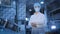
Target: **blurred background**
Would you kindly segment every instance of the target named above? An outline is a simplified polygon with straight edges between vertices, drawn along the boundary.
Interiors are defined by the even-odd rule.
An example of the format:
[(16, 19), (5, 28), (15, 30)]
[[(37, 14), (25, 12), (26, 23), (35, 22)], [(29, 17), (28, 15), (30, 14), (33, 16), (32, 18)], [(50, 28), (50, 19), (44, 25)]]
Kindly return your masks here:
[(39, 2), (41, 5), (41, 13), (45, 14), (47, 18), (47, 26), (45, 30), (46, 30), (45, 33), (46, 34), (60, 34), (60, 0), (0, 0), (0, 33), (3, 34), (31, 34), (31, 28), (28, 27), (28, 22), (30, 18), (30, 17), (34, 12), (33, 5), (35, 2)]

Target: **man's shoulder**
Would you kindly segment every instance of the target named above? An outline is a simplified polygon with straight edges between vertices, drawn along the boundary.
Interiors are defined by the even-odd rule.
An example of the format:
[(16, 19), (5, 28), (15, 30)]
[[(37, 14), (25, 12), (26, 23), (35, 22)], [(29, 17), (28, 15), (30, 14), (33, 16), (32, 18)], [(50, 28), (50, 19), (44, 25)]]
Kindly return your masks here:
[(31, 18), (35, 16), (33, 15), (31, 15)]
[(43, 13), (40, 13), (40, 15), (45, 16)]

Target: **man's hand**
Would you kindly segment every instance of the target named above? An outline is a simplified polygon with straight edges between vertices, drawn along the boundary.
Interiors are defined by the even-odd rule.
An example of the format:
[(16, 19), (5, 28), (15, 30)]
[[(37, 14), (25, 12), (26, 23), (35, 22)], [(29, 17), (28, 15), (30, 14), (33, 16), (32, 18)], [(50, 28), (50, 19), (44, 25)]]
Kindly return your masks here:
[(37, 27), (37, 24), (35, 23), (31, 23), (32, 27)]

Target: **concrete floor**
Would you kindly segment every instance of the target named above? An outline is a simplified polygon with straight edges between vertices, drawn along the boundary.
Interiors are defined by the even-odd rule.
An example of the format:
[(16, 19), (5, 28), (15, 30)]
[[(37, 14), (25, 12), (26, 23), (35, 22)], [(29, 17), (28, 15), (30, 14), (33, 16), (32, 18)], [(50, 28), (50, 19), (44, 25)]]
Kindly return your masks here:
[(19, 32), (15, 32), (11, 30), (7, 29), (3, 29), (2, 31), (0, 28), (0, 34), (25, 34), (25, 32), (23, 31)]

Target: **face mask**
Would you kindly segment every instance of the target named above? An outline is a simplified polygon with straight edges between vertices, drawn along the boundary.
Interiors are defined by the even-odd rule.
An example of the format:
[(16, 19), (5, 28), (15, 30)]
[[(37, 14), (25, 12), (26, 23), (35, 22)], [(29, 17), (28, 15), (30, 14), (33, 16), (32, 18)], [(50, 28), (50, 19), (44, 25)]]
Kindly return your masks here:
[(39, 12), (40, 10), (40, 8), (34, 8), (35, 10), (35, 12)]

